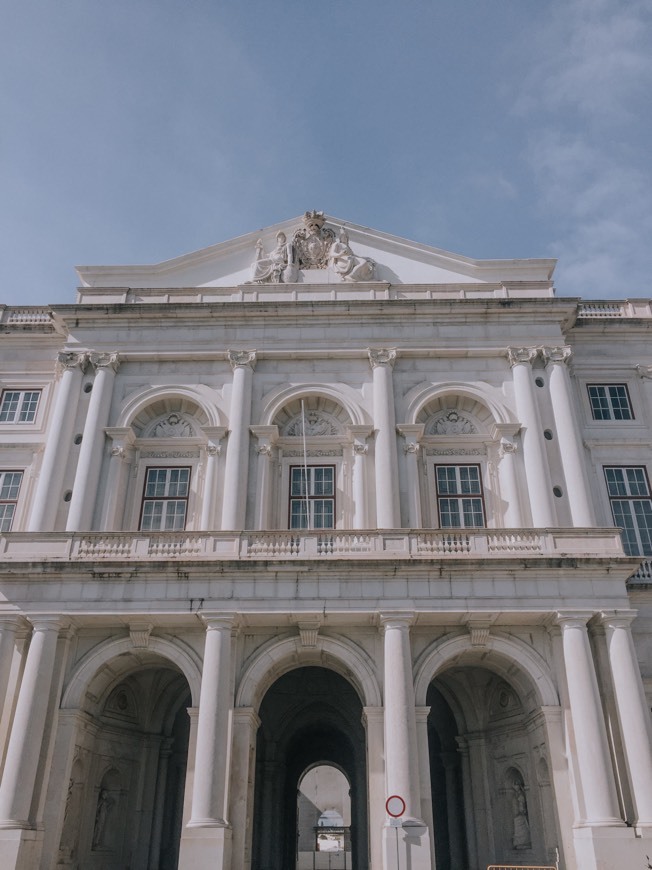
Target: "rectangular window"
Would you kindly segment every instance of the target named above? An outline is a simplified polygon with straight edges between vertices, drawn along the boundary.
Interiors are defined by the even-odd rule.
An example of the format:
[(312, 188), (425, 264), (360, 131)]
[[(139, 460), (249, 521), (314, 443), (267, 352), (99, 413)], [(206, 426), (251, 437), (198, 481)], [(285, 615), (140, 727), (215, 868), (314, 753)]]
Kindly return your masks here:
[(148, 468), (146, 473), (140, 529), (144, 531), (175, 531), (184, 529), (186, 520), (188, 500), (190, 475), (190, 468)]
[(635, 467), (604, 467), (608, 493), (615, 525), (621, 528), (624, 548), (627, 554), (635, 556), (652, 555), (652, 502), (646, 468)]
[(16, 508), (18, 497), (23, 475), (23, 471), (0, 471), (0, 532), (9, 532), (11, 529)]
[(436, 465), (435, 472), (438, 516), (440, 528), (458, 528), (481, 527), (485, 525), (480, 466), (476, 465)]
[(608, 384), (602, 385), (592, 384), (587, 386), (588, 393), (593, 419), (598, 420), (630, 420), (634, 418), (628, 390), (626, 384)]
[(41, 394), (41, 390), (4, 390), (0, 402), (0, 423), (31, 423), (35, 421), (38, 404)]
[(335, 466), (310, 466), (306, 468), (293, 465), (290, 469), (290, 490), (289, 521), (290, 529), (332, 529), (335, 525)]

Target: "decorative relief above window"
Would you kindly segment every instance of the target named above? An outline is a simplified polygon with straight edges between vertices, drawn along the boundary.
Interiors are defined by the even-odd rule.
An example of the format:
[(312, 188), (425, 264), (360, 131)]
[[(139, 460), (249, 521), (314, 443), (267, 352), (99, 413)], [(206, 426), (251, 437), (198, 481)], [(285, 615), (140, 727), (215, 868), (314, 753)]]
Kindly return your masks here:
[(196, 434), (192, 424), (189, 419), (178, 413), (173, 412), (152, 422), (143, 433), (143, 437), (156, 438), (169, 438), (192, 437)]
[(474, 422), (467, 416), (459, 413), (457, 410), (451, 410), (438, 415), (433, 418), (426, 424), (425, 433), (427, 435), (444, 436), (478, 434), (478, 429)]
[[(282, 431), (283, 436), (296, 437), (300, 437), (305, 434), (308, 437), (317, 437), (338, 436), (342, 435), (341, 428), (336, 420), (323, 413), (315, 411), (309, 411), (303, 416), (300, 414), (292, 419)], [(305, 418), (305, 432), (304, 429), (304, 416)]]

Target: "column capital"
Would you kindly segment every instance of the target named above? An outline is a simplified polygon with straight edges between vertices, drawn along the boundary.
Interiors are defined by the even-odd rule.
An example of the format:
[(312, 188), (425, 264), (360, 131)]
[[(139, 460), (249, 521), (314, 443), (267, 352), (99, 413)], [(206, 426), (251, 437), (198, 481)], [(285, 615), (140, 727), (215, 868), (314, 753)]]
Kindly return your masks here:
[(279, 434), (278, 426), (274, 425), (260, 425), (248, 427), (250, 432), (258, 441), (258, 445), (255, 451), (260, 455), (264, 455), (271, 458), (272, 454), (272, 449), (278, 440)]
[(554, 624), (560, 626), (562, 629), (567, 628), (582, 628), (586, 629), (589, 621), (594, 616), (594, 612), (581, 611), (571, 612), (557, 612), (553, 620)]
[(504, 436), (500, 439), (499, 446), (499, 454), (500, 458), (501, 458), (508, 454), (515, 454), (518, 450), (518, 446), (513, 439)]
[(652, 379), (652, 366), (643, 364), (637, 364), (634, 368), (640, 378), (645, 379)]
[(403, 450), (406, 455), (409, 454), (418, 455), (420, 448), (420, 441), (423, 436), (425, 427), (424, 424), (400, 424), (395, 427), (397, 431), (405, 440)]
[(70, 621), (64, 617), (56, 615), (44, 614), (31, 614), (27, 618), (34, 631), (55, 631), (57, 632), (70, 626)]
[(56, 368), (58, 373), (68, 370), (73, 370), (78, 367), (83, 373), (86, 369), (89, 361), (89, 354), (86, 352), (71, 352), (61, 352), (57, 354), (56, 361)]
[(239, 350), (227, 349), (227, 358), (231, 367), (235, 371), (237, 368), (248, 367), (253, 371), (255, 367), (257, 356), (256, 350)]
[(513, 367), (519, 364), (531, 364), (536, 358), (539, 352), (538, 348), (534, 347), (507, 347), (507, 355), (510, 366)]
[(415, 706), (415, 716), (417, 724), (426, 723), (432, 707), (428, 706)]
[(379, 613), (379, 621), (381, 630), (394, 629), (408, 629), (416, 621), (416, 614), (411, 611), (398, 611), (394, 612), (383, 612)]
[(204, 624), (207, 632), (215, 630), (222, 631), (227, 630), (232, 631), (237, 624), (235, 614), (215, 613), (207, 612), (203, 612), (199, 615), (201, 620)]
[(119, 354), (117, 352), (105, 353), (100, 353), (92, 351), (89, 355), (90, 364), (97, 370), (101, 369), (111, 370), (116, 373), (120, 364)]
[(598, 618), (599, 624), (608, 629), (624, 628), (628, 630), (639, 611), (633, 610), (619, 610), (617, 611), (601, 611)]
[(374, 369), (378, 367), (393, 367), (397, 357), (397, 352), (395, 348), (368, 348), (367, 351), (371, 368)]
[(261, 721), (256, 711), (253, 707), (234, 707), (232, 713), (232, 715), (234, 724), (239, 724), (252, 726), (257, 729), (260, 725)]
[(541, 348), (542, 357), (546, 366), (550, 364), (565, 364), (569, 362), (572, 355), (572, 351), (570, 346), (558, 346), (550, 347), (546, 346)]
[(0, 614), (0, 632), (5, 631), (16, 633), (26, 629), (27, 625), (26, 621), (22, 615), (13, 613), (9, 613), (5, 614)]
[(384, 707), (380, 706), (378, 707), (363, 707), (362, 718), (362, 722), (365, 727), (372, 722), (375, 722), (382, 725), (384, 721)]

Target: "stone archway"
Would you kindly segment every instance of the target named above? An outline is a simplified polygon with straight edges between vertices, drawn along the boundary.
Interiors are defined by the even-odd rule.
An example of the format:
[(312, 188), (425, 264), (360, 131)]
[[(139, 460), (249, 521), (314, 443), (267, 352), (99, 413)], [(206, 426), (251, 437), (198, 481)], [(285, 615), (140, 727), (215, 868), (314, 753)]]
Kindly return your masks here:
[(490, 636), (485, 645), (472, 645), (469, 636), (458, 636), (441, 641), (423, 655), (417, 669), (417, 695), (429, 706), (428, 739), (437, 870), (475, 870), (491, 864), (549, 864), (559, 843), (559, 826), (549, 821), (554, 818), (554, 799), (548, 779), (540, 774), (548, 768), (548, 735), (546, 719), (541, 709), (557, 699), (554, 686), (541, 657), (531, 647), (514, 638)]
[(285, 870), (298, 867), (297, 788), (307, 769), (320, 764), (334, 766), (343, 772), (351, 785), (351, 819), (350, 832), (352, 865), (355, 870), (368, 870), (368, 838), (365, 734), (361, 720), (362, 705), (356, 690), (341, 676), (326, 667), (297, 667), (277, 679), (268, 689), (260, 705), (259, 714), (261, 723), (257, 740), (252, 863), (252, 870)]
[[(70, 725), (71, 765), (62, 787), (62, 813), (57, 866), (88, 870), (120, 870), (127, 866), (135, 870), (173, 870), (177, 867), (182, 821), (190, 725), (187, 710), (191, 705), (192, 689), (183, 672), (173, 662), (150, 650), (132, 649), (112, 657), (108, 652), (110, 644), (82, 662), (68, 687), (65, 719)], [(97, 666), (89, 679), (84, 679), (92, 668), (91, 661)], [(71, 708), (72, 701), (78, 701), (78, 708)]]

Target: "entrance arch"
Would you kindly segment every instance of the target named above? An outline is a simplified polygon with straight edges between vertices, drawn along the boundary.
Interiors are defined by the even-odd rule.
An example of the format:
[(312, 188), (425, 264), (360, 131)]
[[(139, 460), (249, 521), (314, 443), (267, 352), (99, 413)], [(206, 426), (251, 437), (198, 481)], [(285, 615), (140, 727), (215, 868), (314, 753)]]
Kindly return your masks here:
[(535, 650), (517, 639), (505, 636), (490, 636), (485, 644), (472, 645), (469, 635), (459, 635), (440, 642), (423, 655), (417, 669), (417, 693), (429, 708), (428, 738), (436, 863), (438, 870), (463, 870), (495, 864), (549, 864), (560, 841), (549, 777), (548, 730), (541, 707), (558, 705), (555, 686), (542, 658)]
[(351, 819), (350, 823), (351, 865), (354, 870), (368, 870), (368, 840), (365, 733), (362, 723), (362, 704), (356, 690), (344, 677), (325, 667), (307, 666), (293, 669), (280, 676), (266, 691), (259, 708), (260, 726), (257, 739), (252, 870), (285, 870), (298, 867), (297, 790), (307, 771), (320, 765), (338, 768), (350, 783)]
[[(102, 870), (147, 870), (154, 866), (161, 870), (173, 870), (177, 867), (182, 820), (190, 725), (187, 709), (191, 704), (192, 691), (187, 678), (178, 665), (150, 649), (134, 649), (130, 642), (130, 649), (110, 658), (105, 654), (110, 645), (83, 661), (69, 684), (64, 700), (68, 713), (67, 721), (76, 724), (70, 734), (70, 767), (61, 784), (62, 817), (57, 866)], [(90, 660), (101, 663), (89, 680), (82, 679), (90, 673)]]

